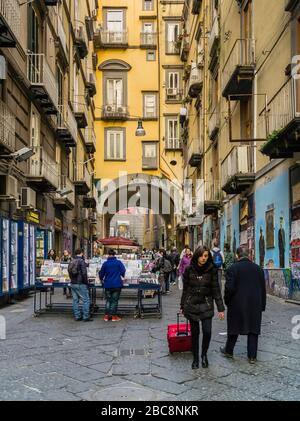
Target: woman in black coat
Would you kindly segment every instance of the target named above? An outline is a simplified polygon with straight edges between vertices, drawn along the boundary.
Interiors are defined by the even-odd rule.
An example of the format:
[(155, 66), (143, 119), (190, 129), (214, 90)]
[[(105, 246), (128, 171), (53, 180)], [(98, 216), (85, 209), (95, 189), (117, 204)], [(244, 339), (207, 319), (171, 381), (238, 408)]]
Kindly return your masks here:
[(190, 266), (187, 267), (183, 275), (183, 291), (181, 301), (181, 310), (187, 319), (189, 319), (191, 325), (192, 343), (193, 358), (192, 369), (199, 368), (199, 338), (200, 330), (199, 321), (201, 320), (203, 335), (201, 359), (203, 369), (208, 367), (207, 353), (209, 346), (211, 337), (212, 319), (214, 315), (214, 300), (218, 309), (220, 320), (224, 320), (224, 311), (225, 309), (218, 280), (218, 269), (214, 266), (210, 251), (206, 246), (197, 248), (194, 254)]

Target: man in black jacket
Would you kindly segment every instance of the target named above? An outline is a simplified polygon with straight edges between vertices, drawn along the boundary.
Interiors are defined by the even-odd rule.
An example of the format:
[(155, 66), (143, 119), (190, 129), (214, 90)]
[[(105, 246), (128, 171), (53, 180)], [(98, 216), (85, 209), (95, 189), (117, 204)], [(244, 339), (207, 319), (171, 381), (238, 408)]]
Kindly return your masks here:
[(220, 349), (221, 353), (227, 357), (233, 358), (233, 351), (239, 335), (248, 335), (247, 349), (249, 362), (253, 365), (256, 361), (258, 342), (258, 337), (261, 332), (261, 328), (262, 312), (265, 311), (266, 303), (266, 291), (264, 273), (262, 269), (248, 258), (248, 250), (238, 247), (237, 254), (238, 261), (230, 267), (226, 273), (226, 278), (224, 300), (228, 308), (227, 319), (227, 342), (225, 348)]
[(71, 281), (71, 285), (73, 300), (73, 309), (75, 320), (78, 321), (82, 320), (79, 304), (81, 299), (83, 303), (83, 321), (88, 322), (93, 320), (90, 316), (90, 301), (88, 287), (88, 282), (87, 269), (85, 261), (83, 256), (83, 252), (80, 248), (75, 251), (75, 256), (73, 260), (69, 263), (68, 270)]

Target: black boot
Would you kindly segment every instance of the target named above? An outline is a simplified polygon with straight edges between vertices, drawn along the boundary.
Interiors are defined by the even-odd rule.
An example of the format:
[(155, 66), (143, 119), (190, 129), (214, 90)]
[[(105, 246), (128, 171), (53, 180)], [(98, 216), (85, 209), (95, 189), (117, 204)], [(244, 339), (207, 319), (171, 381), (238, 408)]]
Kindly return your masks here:
[(209, 365), (206, 353), (205, 355), (203, 355), (201, 356), (202, 364), (202, 368), (208, 368)]
[(199, 367), (199, 359), (198, 355), (196, 358), (195, 355), (193, 361), (192, 365), (192, 369), (198, 369)]

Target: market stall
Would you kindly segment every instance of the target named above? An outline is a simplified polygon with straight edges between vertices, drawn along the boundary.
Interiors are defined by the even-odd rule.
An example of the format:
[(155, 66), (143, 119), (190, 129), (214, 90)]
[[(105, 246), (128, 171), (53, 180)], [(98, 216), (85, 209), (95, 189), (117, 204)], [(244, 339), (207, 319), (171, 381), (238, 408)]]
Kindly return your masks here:
[[(161, 293), (161, 288), (157, 276), (145, 268), (145, 263), (140, 260), (126, 260), (120, 259), (126, 268), (126, 275), (124, 280), (118, 308), (118, 313), (123, 314), (132, 314), (136, 317), (144, 317), (144, 315), (156, 315), (160, 317), (162, 312)], [(34, 293), (34, 315), (37, 316), (46, 312), (72, 312), (72, 303), (62, 301), (54, 302), (53, 290), (60, 289), (71, 285), (68, 273), (68, 265), (63, 263), (58, 263), (51, 261), (45, 261), (41, 267), (40, 276), (36, 279), (36, 283)], [(87, 262), (89, 287), (91, 302), (91, 313), (96, 314), (103, 314), (105, 309), (105, 303), (103, 291), (103, 286), (98, 275), (105, 258), (94, 258)], [(149, 295), (152, 300), (145, 301)]]

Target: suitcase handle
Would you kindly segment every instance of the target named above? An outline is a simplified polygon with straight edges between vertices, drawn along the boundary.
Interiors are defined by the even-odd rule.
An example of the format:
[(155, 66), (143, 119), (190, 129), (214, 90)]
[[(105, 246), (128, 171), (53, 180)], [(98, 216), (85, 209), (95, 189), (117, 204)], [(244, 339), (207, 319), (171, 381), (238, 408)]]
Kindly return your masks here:
[(181, 313), (177, 313), (177, 336), (188, 336), (188, 319), (186, 319), (187, 321), (186, 326), (186, 330), (185, 332), (183, 331), (180, 332), (179, 329), (179, 320)]

